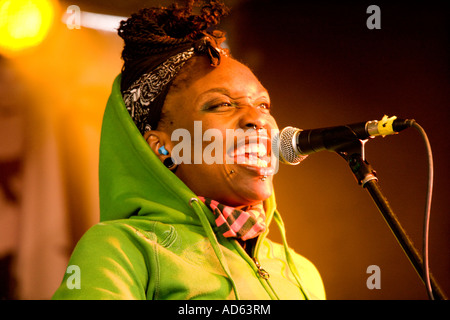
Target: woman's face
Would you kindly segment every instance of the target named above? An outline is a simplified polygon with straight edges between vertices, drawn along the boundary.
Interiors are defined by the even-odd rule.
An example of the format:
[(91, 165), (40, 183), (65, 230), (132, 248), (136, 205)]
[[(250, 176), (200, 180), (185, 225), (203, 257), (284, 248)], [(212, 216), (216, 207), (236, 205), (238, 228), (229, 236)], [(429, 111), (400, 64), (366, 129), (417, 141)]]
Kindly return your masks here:
[[(227, 205), (240, 206), (252, 204), (268, 198), (273, 192), (272, 180), (274, 172), (270, 167), (271, 143), (271, 129), (277, 129), (276, 123), (270, 112), (270, 99), (267, 91), (248, 68), (235, 60), (223, 56), (220, 65), (216, 67), (210, 67), (207, 59), (199, 58), (195, 63), (195, 74), (185, 83), (168, 94), (164, 107), (165, 118), (160, 129), (171, 135), (178, 128), (190, 133), (190, 148), (183, 148), (183, 162), (178, 165), (176, 174), (196, 195), (211, 198)], [(178, 141), (172, 141), (174, 153)], [(186, 147), (186, 141), (176, 138)], [(190, 151), (190, 161), (184, 161)], [(215, 163), (211, 163), (211, 156)]]

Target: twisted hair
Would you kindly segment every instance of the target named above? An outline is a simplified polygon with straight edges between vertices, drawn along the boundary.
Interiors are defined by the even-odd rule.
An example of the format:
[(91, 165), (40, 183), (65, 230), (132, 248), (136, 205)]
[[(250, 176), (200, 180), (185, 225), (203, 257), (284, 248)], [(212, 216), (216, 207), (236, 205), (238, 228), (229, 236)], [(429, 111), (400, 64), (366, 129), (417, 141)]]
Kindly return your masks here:
[[(124, 48), (122, 52), (123, 65), (122, 70), (121, 91), (125, 90), (137, 79), (143, 74), (154, 68), (174, 54), (190, 47), (198, 40), (202, 38), (209, 28), (219, 24), (221, 18), (228, 13), (228, 8), (220, 1), (214, 0), (204, 1), (186, 0), (184, 6), (175, 3), (166, 8), (145, 8), (134, 14), (128, 19), (121, 22), (118, 32), (119, 36), (124, 40)], [(200, 11), (195, 15), (194, 10)]]

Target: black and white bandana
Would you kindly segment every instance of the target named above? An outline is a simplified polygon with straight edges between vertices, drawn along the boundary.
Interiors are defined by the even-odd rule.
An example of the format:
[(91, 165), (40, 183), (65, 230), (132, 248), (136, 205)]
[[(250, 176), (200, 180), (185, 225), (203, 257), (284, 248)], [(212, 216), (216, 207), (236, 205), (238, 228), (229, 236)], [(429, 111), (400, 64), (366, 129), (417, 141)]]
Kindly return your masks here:
[(172, 80), (182, 67), (194, 54), (194, 47), (184, 52), (179, 53), (171, 57), (149, 73), (144, 74), (129, 87), (123, 94), (123, 98), (126, 108), (140, 131), (143, 132), (151, 130), (151, 125), (147, 123), (147, 119), (150, 105), (162, 91), (167, 84)]

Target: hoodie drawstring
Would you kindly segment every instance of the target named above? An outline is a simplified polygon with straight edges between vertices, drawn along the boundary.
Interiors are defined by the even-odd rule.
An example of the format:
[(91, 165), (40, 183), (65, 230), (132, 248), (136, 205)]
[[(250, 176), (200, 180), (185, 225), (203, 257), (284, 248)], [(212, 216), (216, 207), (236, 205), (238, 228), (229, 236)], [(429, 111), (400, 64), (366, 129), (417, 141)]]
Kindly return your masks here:
[(280, 215), (278, 211), (276, 210), (274, 211), (274, 215), (273, 217), (280, 231), (285, 251), (286, 259), (288, 263), (289, 268), (293, 275), (301, 291), (305, 298), (305, 300), (310, 300), (310, 294), (305, 290), (300, 277), (299, 273), (297, 269), (290, 253), (286, 238), (285, 229), (284, 224)]
[(200, 205), (198, 199), (193, 197), (189, 201), (190, 206), (192, 207), (199, 218), (202, 226), (212, 246), (214, 252), (218, 259), (220, 264), (225, 272), (230, 282), (235, 293), (236, 300), (240, 300), (236, 285), (226, 264), (225, 263), (225, 258), (219, 246), (217, 239), (211, 226)]

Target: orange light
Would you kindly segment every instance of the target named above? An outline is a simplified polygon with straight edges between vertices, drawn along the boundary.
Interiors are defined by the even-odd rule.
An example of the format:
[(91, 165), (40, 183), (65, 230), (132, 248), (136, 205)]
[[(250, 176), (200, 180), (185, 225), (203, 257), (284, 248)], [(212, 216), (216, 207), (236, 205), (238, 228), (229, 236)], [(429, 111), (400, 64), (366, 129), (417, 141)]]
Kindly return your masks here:
[(43, 41), (47, 35), (54, 19), (55, 9), (52, 0), (0, 0), (0, 52), (7, 55), (32, 47), (35, 47)]

